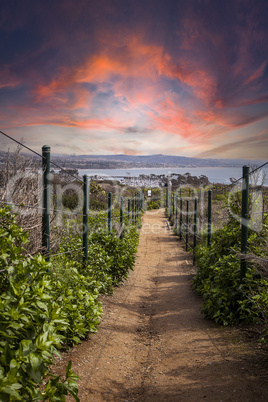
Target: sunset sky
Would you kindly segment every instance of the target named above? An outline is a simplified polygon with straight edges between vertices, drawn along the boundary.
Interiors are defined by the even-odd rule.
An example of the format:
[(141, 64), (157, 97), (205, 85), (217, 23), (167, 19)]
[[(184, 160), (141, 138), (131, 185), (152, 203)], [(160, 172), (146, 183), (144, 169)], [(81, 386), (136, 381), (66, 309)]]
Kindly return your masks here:
[[(136, 155), (163, 154), (210, 158), (242, 158), (268, 160), (268, 0), (142, 0), (0, 0), (0, 129), (38, 152), (44, 144), (51, 145), (53, 153), (82, 154), (127, 154)], [(0, 136), (2, 150), (9, 147), (9, 141)]]

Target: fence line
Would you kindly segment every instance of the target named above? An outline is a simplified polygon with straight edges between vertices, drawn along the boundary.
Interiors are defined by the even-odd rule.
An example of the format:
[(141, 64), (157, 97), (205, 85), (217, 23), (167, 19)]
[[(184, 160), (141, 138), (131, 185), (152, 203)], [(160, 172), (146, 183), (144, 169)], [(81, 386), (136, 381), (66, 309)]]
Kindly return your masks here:
[(74, 215), (83, 217), (83, 247), (80, 249), (83, 250), (83, 260), (87, 262), (88, 256), (88, 244), (89, 222), (89, 218), (93, 217), (107, 222), (108, 230), (109, 232), (113, 233), (113, 222), (119, 221), (120, 225), (119, 234), (121, 240), (123, 237), (124, 225), (124, 215), (127, 220), (129, 225), (131, 224), (130, 217), (133, 216), (132, 224), (137, 225), (137, 222), (142, 210), (144, 199), (144, 192), (140, 192), (128, 200), (128, 208), (124, 212), (123, 196), (120, 200), (120, 216), (113, 216), (112, 195), (113, 194), (109, 193), (108, 202), (108, 213), (107, 217), (96, 214), (89, 213), (89, 193), (90, 193), (88, 180), (88, 176), (84, 175), (82, 180), (66, 172), (66, 174), (72, 177), (83, 184), (83, 213), (79, 213), (51, 208), (51, 196), (50, 191), (51, 187), (50, 172), (50, 165), (52, 164), (60, 169), (64, 170), (62, 167), (50, 160), (50, 147), (46, 145), (42, 147), (42, 155), (36, 152), (30, 148), (1, 131), (0, 133), (26, 149), (29, 151), (42, 158), (42, 207), (26, 205), (0, 200), (1, 204), (23, 208), (29, 208), (38, 210), (42, 212), (42, 222), (41, 226), (42, 242), (42, 253), (47, 260), (54, 256), (69, 253), (80, 250), (79, 248), (61, 253), (51, 254), (50, 251), (50, 212)]
[[(194, 222), (189, 221), (190, 216), (193, 216), (189, 209), (189, 200), (193, 200), (190, 195), (196, 193), (193, 191), (188, 197), (182, 197), (182, 189), (180, 189), (180, 198), (177, 194), (171, 193), (171, 189), (168, 187), (166, 191), (166, 210), (169, 217), (174, 222), (174, 230), (177, 235), (179, 235), (179, 239), (185, 241), (185, 249), (191, 248), (193, 252), (193, 265), (195, 262), (195, 250), (197, 243), (197, 239), (204, 239), (198, 235), (197, 226), (197, 198), (194, 199), (195, 204), (194, 213)], [(233, 186), (242, 179), (242, 186), (239, 190), (242, 194), (242, 200), (240, 220), (241, 224), (241, 248), (239, 255), (241, 263), (240, 269), (241, 275), (241, 281), (245, 277), (247, 269), (247, 261), (249, 257), (253, 259), (252, 255), (247, 255), (247, 244), (249, 219), (254, 216), (263, 215), (268, 212), (266, 209), (261, 212), (249, 212), (249, 200), (250, 196), (249, 189), (249, 176), (253, 173), (267, 165), (267, 161), (260, 166), (249, 172), (249, 166), (243, 166), (243, 176), (225, 188)], [(207, 200), (207, 219), (206, 223), (207, 231), (207, 246), (211, 247), (211, 231), (213, 223), (212, 216), (212, 195), (213, 191), (208, 189), (207, 193), (203, 193), (203, 200)], [(189, 234), (192, 234), (188, 230), (193, 227), (193, 248), (189, 244)], [(183, 211), (183, 198), (186, 200), (186, 216), (184, 223), (182, 217), (185, 214)], [(217, 221), (227, 220), (229, 216), (227, 217), (217, 217)], [(268, 260), (265, 259), (255, 256), (256, 259), (266, 261)], [(185, 230), (185, 236), (182, 235)], [(230, 211), (228, 207), (228, 215)]]
[[(83, 180), (71, 174), (57, 164), (50, 160), (50, 146), (43, 146), (41, 155), (30, 148), (1, 131), (0, 133), (36, 155), (42, 158), (43, 197), (42, 195), (43, 205), (42, 207), (11, 203), (4, 201), (0, 201), (3, 204), (16, 206), (20, 208), (30, 208), (42, 211), (42, 237), (43, 255), (48, 258), (62, 253), (54, 254), (50, 254), (50, 212), (64, 213), (83, 217), (83, 251), (83, 260), (87, 261), (88, 247), (89, 220), (93, 215), (89, 213), (89, 194), (88, 177), (84, 175)], [(65, 211), (51, 208), (50, 191), (51, 184), (50, 179), (50, 164), (52, 164), (83, 185), (83, 213), (78, 213), (70, 211)], [(180, 240), (185, 239), (186, 243), (186, 250), (190, 248), (194, 251), (199, 238), (198, 231), (197, 219), (198, 211), (198, 205), (196, 205), (194, 215), (194, 223), (190, 222), (190, 202), (195, 194), (195, 192), (188, 188), (188, 196), (186, 200), (186, 224), (182, 220), (183, 210), (182, 189), (180, 189), (180, 197), (176, 194), (172, 194), (168, 186), (166, 196), (166, 204), (168, 215), (175, 217), (175, 223), (176, 233), (179, 234)], [(224, 188), (224, 192), (242, 180), (242, 200), (241, 223), (241, 255), (247, 255), (247, 239), (248, 223), (249, 217), (256, 215), (262, 215), (267, 212), (266, 210), (259, 213), (249, 214), (248, 208), (249, 192), (249, 176), (268, 164), (267, 161), (250, 172), (248, 167), (243, 167), (243, 176)], [(142, 191), (127, 200), (127, 207), (125, 213), (125, 217), (129, 225), (132, 224), (137, 225), (137, 220), (144, 206), (144, 191)], [(112, 211), (112, 194), (109, 192), (108, 203), (108, 210), (107, 217), (95, 215), (100, 220), (107, 221), (108, 232), (112, 232), (112, 222), (119, 222), (120, 228), (118, 237), (122, 238), (124, 227), (124, 218), (123, 197), (119, 200), (120, 208), (119, 216), (113, 216)], [(209, 247), (211, 243), (211, 232), (213, 223), (212, 218), (213, 208), (212, 197), (212, 190), (206, 192), (199, 191), (201, 196), (208, 201), (208, 213), (206, 225), (208, 230), (207, 237), (207, 243)], [(241, 278), (243, 279), (246, 273), (246, 259), (241, 257)], [(193, 248), (189, 244), (189, 236), (193, 236), (190, 227), (194, 227)], [(203, 227), (205, 223), (202, 217), (199, 221), (199, 226)], [(229, 217), (217, 217), (217, 221), (223, 221)], [(183, 228), (186, 228), (185, 238), (183, 235)], [(78, 250), (75, 249), (61, 254), (63, 254)], [(193, 261), (195, 261), (195, 255), (193, 255)]]

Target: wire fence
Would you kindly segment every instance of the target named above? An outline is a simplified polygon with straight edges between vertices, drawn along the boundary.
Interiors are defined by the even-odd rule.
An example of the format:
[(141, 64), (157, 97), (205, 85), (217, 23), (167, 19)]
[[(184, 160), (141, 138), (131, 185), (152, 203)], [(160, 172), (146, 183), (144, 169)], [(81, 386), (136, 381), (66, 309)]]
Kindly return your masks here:
[[(91, 233), (102, 230), (107, 231), (122, 239), (123, 229), (131, 225), (136, 225), (142, 209), (144, 200), (144, 192), (139, 192), (127, 200), (115, 195), (114, 200), (110, 191), (107, 198), (106, 192), (100, 192), (100, 202), (96, 203), (101, 205), (102, 211), (96, 211), (90, 207), (90, 182), (85, 174), (82, 180), (78, 175), (50, 160), (50, 146), (42, 146), (42, 154), (35, 151), (21, 142), (14, 139), (0, 130), (1, 135), (15, 143), (18, 147), (14, 153), (7, 152), (5, 162), (2, 155), (0, 170), (0, 204), (10, 207), (17, 215), (19, 225), (29, 230), (30, 243), (29, 250), (30, 254), (42, 253), (48, 261), (53, 257), (74, 252), (82, 252), (84, 262), (88, 258), (88, 238)], [(72, 222), (72, 230), (80, 234), (83, 240), (83, 246), (59, 253), (59, 245), (63, 229)], [(21, 155), (21, 149), (25, 149), (39, 159), (33, 161), (29, 158)], [(51, 175), (51, 164), (61, 170), (59, 174)], [(70, 180), (66, 180), (67, 176)]]
[(181, 188), (175, 192), (171, 192), (171, 188), (167, 188), (166, 193), (166, 211), (175, 233), (178, 235), (180, 240), (185, 242), (185, 250), (193, 252), (193, 263), (195, 263), (195, 248), (198, 242), (202, 242), (211, 245), (211, 235), (227, 225), (231, 218), (241, 223), (241, 247), (240, 252), (236, 251), (236, 253), (241, 260), (241, 280), (245, 276), (247, 268), (247, 261), (254, 260), (260, 263), (268, 263), (268, 259), (259, 257), (250, 252), (247, 242), (249, 229), (260, 233), (263, 227), (263, 223), (267, 217), (268, 209), (268, 188), (264, 186), (266, 179), (265, 174), (261, 176), (264, 179), (260, 182), (260, 174), (261, 169), (268, 165), (267, 161), (260, 166), (250, 170), (248, 166), (243, 166), (243, 176), (229, 185), (222, 186), (216, 185), (211, 189), (205, 188), (197, 190), (185, 189)]
[[(100, 193), (97, 204), (102, 206), (102, 211), (94, 210), (93, 199), (88, 197), (91, 191), (91, 186), (86, 175), (81, 179), (78, 175), (50, 160), (50, 147), (45, 145), (42, 149), (42, 154), (35, 151), (0, 130), (0, 134), (17, 145), (19, 149), (12, 154), (6, 153), (6, 161), (1, 163), (0, 178), (0, 204), (11, 207), (18, 214), (19, 224), (29, 231), (30, 244), (34, 245), (29, 251), (33, 254), (40, 252), (48, 259), (60, 255), (59, 246), (62, 230), (62, 226), (68, 226), (71, 220), (83, 239), (83, 247), (66, 251), (62, 254), (83, 251), (83, 259), (87, 260), (89, 233), (103, 229), (122, 237), (123, 228), (132, 225), (137, 225), (138, 218), (145, 206), (144, 190), (139, 192), (130, 198), (125, 199), (109, 192), (108, 197)], [(193, 260), (195, 260), (194, 251), (196, 244), (206, 238), (209, 246), (212, 233), (224, 227), (228, 222), (231, 215), (241, 222), (241, 236), (243, 243), (241, 250), (241, 255), (245, 256), (247, 252), (246, 236), (248, 228), (259, 229), (268, 210), (266, 189), (259, 185), (260, 172), (268, 163), (267, 161), (260, 166), (247, 171), (242, 177), (234, 181), (228, 186), (215, 185), (211, 191), (204, 187), (196, 188), (180, 188), (176, 193), (172, 193), (170, 188), (167, 188), (166, 199), (166, 208), (175, 231), (181, 240), (185, 241), (186, 249), (193, 251)], [(36, 159), (29, 162), (29, 158), (22, 157), (20, 153), (21, 149), (25, 149), (33, 154)], [(61, 173), (51, 176), (51, 165), (60, 169)], [(235, 210), (236, 203), (240, 200), (243, 204), (242, 211)], [(245, 257), (240, 259), (245, 262)]]

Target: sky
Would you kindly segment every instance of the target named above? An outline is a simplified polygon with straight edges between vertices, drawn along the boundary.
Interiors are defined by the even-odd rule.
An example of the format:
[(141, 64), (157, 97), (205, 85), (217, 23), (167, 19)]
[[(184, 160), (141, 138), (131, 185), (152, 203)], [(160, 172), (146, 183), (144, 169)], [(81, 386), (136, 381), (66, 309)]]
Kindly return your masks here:
[[(50, 145), (53, 153), (79, 154), (118, 154), (141, 155), (163, 154), (207, 158), (238, 158), (268, 160), (268, 0), (46, 0), (0, 0), (0, 130), (39, 152), (44, 144)], [(7, 149), (11, 143), (0, 135), (1, 149)]]

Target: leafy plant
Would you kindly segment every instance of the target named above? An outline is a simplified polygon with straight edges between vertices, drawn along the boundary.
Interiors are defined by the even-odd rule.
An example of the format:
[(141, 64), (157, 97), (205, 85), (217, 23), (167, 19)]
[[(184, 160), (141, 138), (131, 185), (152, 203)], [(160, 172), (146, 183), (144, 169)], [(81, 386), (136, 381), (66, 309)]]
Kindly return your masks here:
[[(49, 273), (50, 265), (40, 256), (25, 258), (23, 246), (27, 241), (27, 236), (15, 223), (15, 216), (3, 207), (0, 211), (1, 221), (0, 232), (2, 288), (0, 303), (1, 308), (0, 317), (0, 397), (1, 401), (19, 400), (23, 401), (32, 400), (45, 400), (40, 388), (44, 379), (50, 375), (49, 367), (53, 362), (53, 356), (58, 353), (56, 349), (62, 347), (64, 340), (64, 333), (68, 326), (68, 318), (59, 305), (51, 296), (52, 287)], [(76, 394), (75, 389), (71, 383), (70, 393)], [(51, 383), (49, 393), (57, 386)], [(68, 380), (64, 392), (69, 393)]]
[[(125, 231), (122, 240), (106, 231), (93, 234), (89, 238), (90, 247), (88, 263), (84, 264), (80, 253), (66, 254), (53, 258), (50, 264), (40, 255), (28, 258), (24, 247), (27, 242), (27, 235), (15, 224), (15, 216), (3, 207), (0, 211), (0, 280), (2, 294), (0, 300), (0, 400), (5, 401), (19, 400), (24, 401), (38, 401), (42, 400), (65, 401), (65, 395), (70, 394), (78, 401), (77, 377), (71, 371), (71, 362), (67, 366), (65, 379), (53, 375), (50, 371), (54, 356), (59, 354), (58, 350), (67, 345), (74, 345), (96, 330), (101, 318), (101, 305), (98, 294), (112, 291), (112, 287), (127, 277), (128, 270), (133, 268), (138, 240), (138, 232), (134, 226)], [(69, 230), (68, 235), (62, 237), (60, 251), (81, 247), (81, 238)]]
[[(210, 247), (200, 244), (196, 250), (196, 256), (198, 264), (198, 271), (193, 280), (193, 286), (200, 295), (202, 295), (204, 301), (202, 309), (206, 317), (210, 318), (221, 324), (226, 325), (233, 324), (241, 321), (249, 323), (256, 322), (263, 318), (263, 314), (260, 314), (260, 310), (256, 304), (257, 295), (266, 294), (268, 289), (268, 282), (258, 275), (252, 263), (248, 264), (246, 277), (241, 282), (240, 275), (240, 261), (235, 252), (240, 250), (240, 239), (241, 233), (239, 223), (233, 219), (230, 219), (229, 223), (224, 227), (212, 235)], [(265, 224), (262, 233), (256, 233), (249, 230), (248, 245), (255, 254), (260, 256), (264, 254), (263, 245), (268, 232)], [(265, 298), (266, 305), (264, 314), (268, 314), (268, 307), (267, 298)]]
[(147, 210), (150, 210), (157, 209), (161, 208), (161, 200), (150, 200), (147, 204)]

